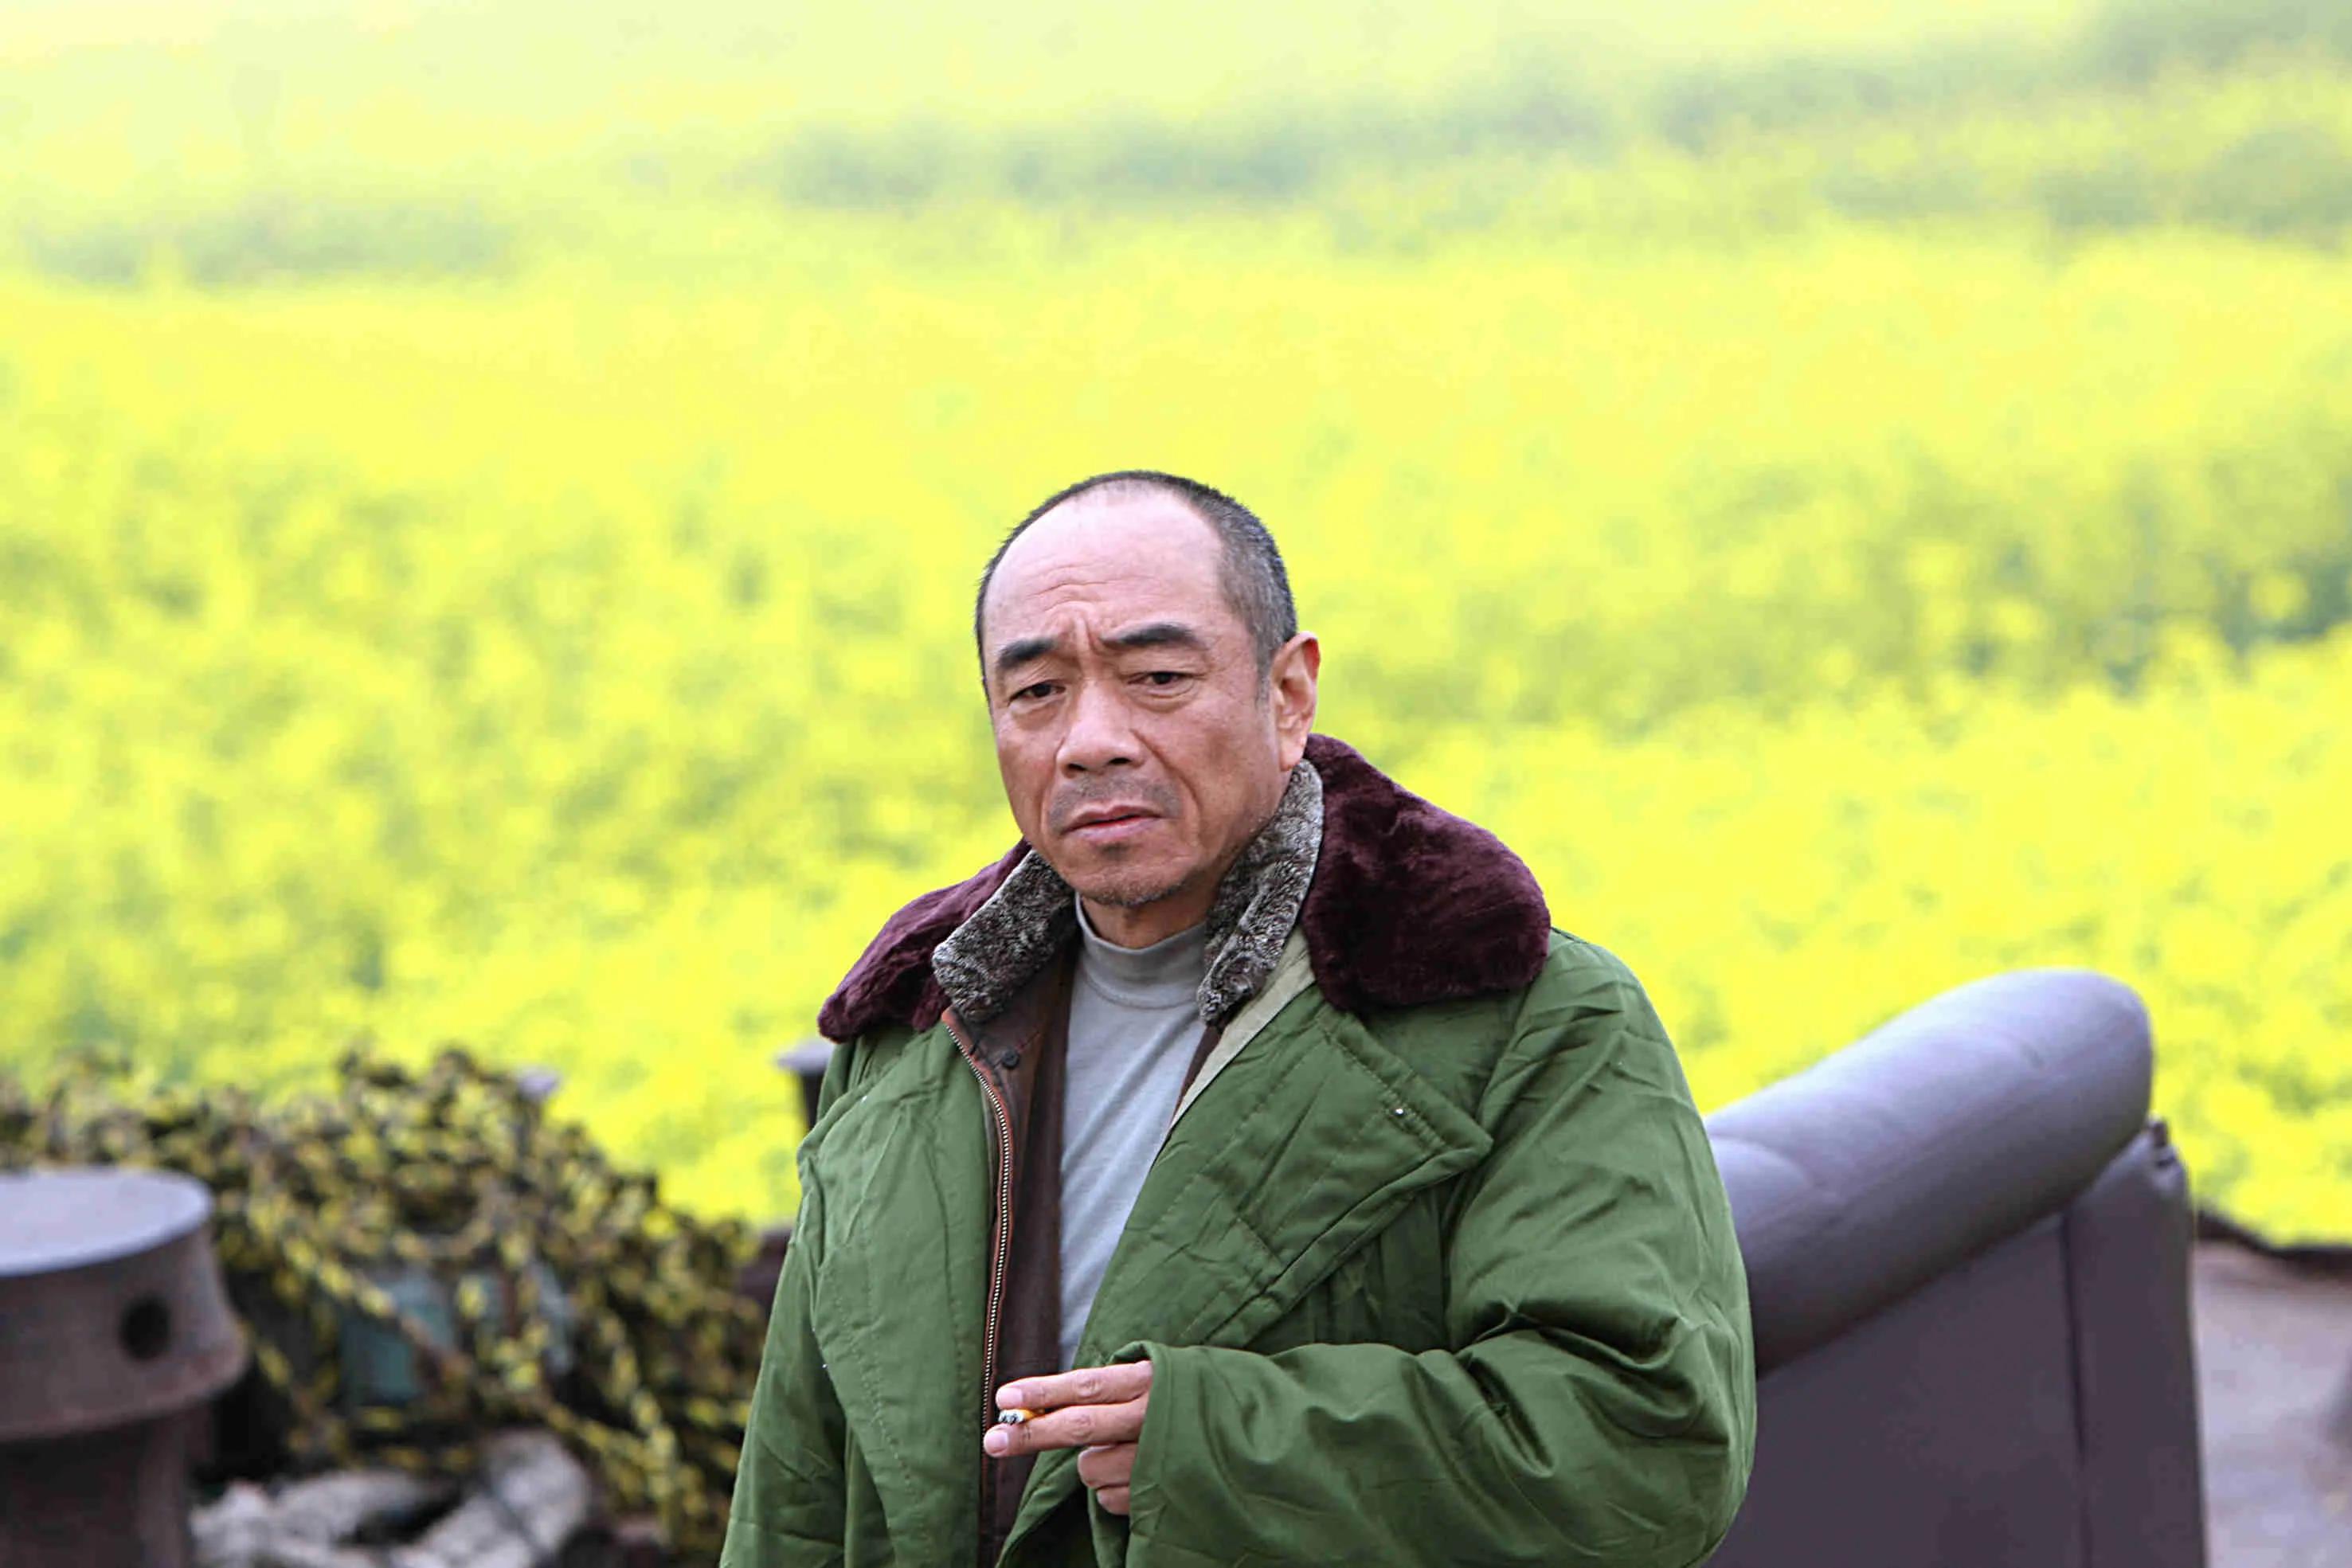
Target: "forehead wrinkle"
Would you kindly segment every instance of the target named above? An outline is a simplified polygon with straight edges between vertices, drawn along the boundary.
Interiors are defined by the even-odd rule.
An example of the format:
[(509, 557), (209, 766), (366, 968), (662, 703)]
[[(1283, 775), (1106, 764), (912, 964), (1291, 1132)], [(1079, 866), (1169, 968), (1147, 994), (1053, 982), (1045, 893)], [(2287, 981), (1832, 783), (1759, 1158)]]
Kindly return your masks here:
[(1024, 582), (1022, 568), (1001, 569), (989, 597), (1000, 612), (1021, 607), (1023, 601), (1064, 600), (1071, 595), (1108, 588), (1121, 581), (1150, 577), (1147, 572), (1105, 570), (1096, 567), (1068, 563), (1029, 569), (1037, 580)]
[[(1227, 590), (1221, 545), (1205, 521), (1186, 510), (1181, 518), (1211, 535), (1211, 559), (1189, 549), (1169, 550), (1167, 532), (1154, 529), (1123, 540), (1104, 537), (1117, 529), (1070, 524), (1049, 513), (1041, 528), (1013, 542), (989, 587), (982, 612), (999, 652), (1039, 638), (1066, 644), (1056, 652), (1069, 653), (1059, 623), (1075, 613), (1082, 624), (1113, 613), (1130, 625), (1180, 618), (1192, 625), (1207, 642), (1221, 644), (1228, 639), (1220, 617), (1239, 615)], [(1141, 606), (1118, 603), (1130, 595), (1153, 601)], [(1048, 533), (1056, 519), (1065, 525)]]
[[(1089, 621), (1099, 618), (1098, 612), (1126, 610), (1124, 619), (1133, 626), (1179, 619), (1201, 630), (1214, 617), (1203, 617), (1191, 594), (1171, 597), (1171, 601), (1131, 609), (1110, 602), (1124, 590), (1138, 586), (1148, 591), (1160, 587), (1166, 580), (1148, 570), (1102, 575), (1060, 574), (1034, 585), (1013, 584), (1004, 594), (992, 594), (993, 619), (1017, 615), (1024, 622), (1042, 622), (1076, 612)], [(1212, 603), (1223, 604), (1215, 584), (1206, 589)]]
[(1031, 598), (1052, 601), (1064, 601), (1074, 595), (1081, 595), (1115, 589), (1123, 582), (1143, 578), (1146, 574), (1129, 574), (1126, 578), (1114, 574), (1106, 576), (1065, 575), (1038, 583), (1029, 591)]

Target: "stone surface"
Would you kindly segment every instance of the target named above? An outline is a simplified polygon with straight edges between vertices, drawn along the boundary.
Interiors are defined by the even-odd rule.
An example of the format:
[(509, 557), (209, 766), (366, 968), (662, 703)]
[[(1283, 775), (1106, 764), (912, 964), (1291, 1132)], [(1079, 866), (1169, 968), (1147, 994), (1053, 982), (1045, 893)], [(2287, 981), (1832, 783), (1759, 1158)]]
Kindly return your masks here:
[(2352, 1271), (2296, 1268), (2229, 1242), (2204, 1242), (2197, 1248), (2193, 1285), (2211, 1568), (2352, 1568)]

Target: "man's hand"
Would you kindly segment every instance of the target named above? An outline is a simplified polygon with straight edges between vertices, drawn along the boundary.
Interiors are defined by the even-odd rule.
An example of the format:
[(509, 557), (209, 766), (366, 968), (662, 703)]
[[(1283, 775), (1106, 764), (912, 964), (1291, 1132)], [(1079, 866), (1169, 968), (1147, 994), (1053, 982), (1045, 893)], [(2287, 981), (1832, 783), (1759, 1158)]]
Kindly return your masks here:
[(999, 1410), (1027, 1410), (1030, 1417), (1021, 1425), (994, 1425), (982, 1439), (985, 1451), (995, 1457), (1078, 1448), (1077, 1474), (1107, 1511), (1122, 1515), (1129, 1513), (1130, 1480), (1145, 1415), (1153, 1366), (1148, 1359), (1129, 1364), (1087, 1368), (1013, 1382), (996, 1391)]

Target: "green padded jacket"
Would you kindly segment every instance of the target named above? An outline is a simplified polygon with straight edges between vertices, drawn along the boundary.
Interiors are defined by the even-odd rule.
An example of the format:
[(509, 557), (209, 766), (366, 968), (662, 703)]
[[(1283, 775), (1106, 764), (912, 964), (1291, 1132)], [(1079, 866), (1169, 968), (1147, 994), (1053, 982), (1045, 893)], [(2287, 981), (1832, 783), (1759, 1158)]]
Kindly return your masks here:
[[(1754, 1360), (1745, 1278), (1719, 1175), (1675, 1052), (1634, 976), (1607, 951), (1553, 929), (1531, 875), (1493, 836), (1405, 792), (1339, 741), (1315, 737), (1280, 812), (1221, 890), (1202, 1013), (1216, 1032), (1150, 1170), (1084, 1327), (1078, 1365), (1150, 1358), (1154, 1371), (1126, 1517), (1094, 1504), (1066, 1451), (1037, 1458), (998, 1562), (1014, 1565), (1501, 1564), (1688, 1568), (1712, 1553), (1743, 1498), (1754, 1450)], [(798, 1161), (803, 1200), (776, 1293), (735, 1490), (722, 1568), (977, 1564), (983, 1541), (982, 1434), (992, 1403), (1007, 1151), (985, 1070), (961, 1041), (1059, 948), (1067, 887), (1019, 845), (993, 868), (912, 904), (879, 935), (819, 1020), (838, 1044)]]

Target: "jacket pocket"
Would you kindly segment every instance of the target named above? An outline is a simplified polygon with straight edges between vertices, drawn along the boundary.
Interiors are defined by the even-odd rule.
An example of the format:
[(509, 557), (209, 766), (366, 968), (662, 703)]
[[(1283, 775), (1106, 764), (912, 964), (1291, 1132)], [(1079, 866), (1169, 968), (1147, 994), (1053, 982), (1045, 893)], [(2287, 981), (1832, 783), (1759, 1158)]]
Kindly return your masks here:
[(1248, 1347), (1265, 1354), (1306, 1343), (1381, 1343), (1415, 1352), (1444, 1347), (1444, 1277), (1443, 1217), (1446, 1183), (1417, 1194), (1390, 1223), (1366, 1238), (1286, 1312), (1252, 1339)]

